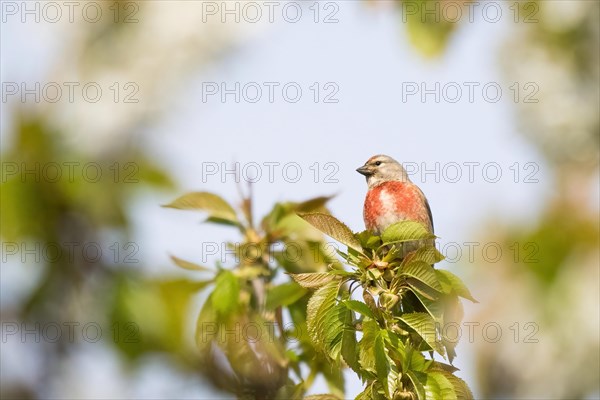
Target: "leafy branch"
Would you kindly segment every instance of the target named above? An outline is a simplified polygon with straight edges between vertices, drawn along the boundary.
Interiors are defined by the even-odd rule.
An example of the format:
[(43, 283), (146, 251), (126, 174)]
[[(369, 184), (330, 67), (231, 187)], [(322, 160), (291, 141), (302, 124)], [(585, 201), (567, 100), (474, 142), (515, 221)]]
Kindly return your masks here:
[[(366, 231), (355, 234), (344, 224), (330, 215), (317, 213), (299, 215), (314, 227), (347, 246), (347, 252), (337, 251), (352, 271), (339, 268), (325, 272), (291, 275), (303, 288), (315, 290), (308, 303), (307, 320), (308, 331), (316, 349), (324, 354), (338, 368), (344, 364), (351, 368), (365, 383), (365, 390), (356, 399), (473, 399), (472, 395), (466, 383), (453, 374), (457, 369), (451, 365), (456, 354), (455, 343), (442, 336), (444, 324), (460, 323), (463, 313), (460, 297), (475, 301), (464, 283), (451, 272), (434, 268), (433, 265), (444, 258), (435, 248), (432, 235), (419, 223), (408, 221), (399, 222), (390, 226), (379, 237)], [(358, 287), (362, 288), (363, 301), (352, 299), (353, 291)], [(450, 364), (434, 360), (434, 352)], [(363, 338), (357, 338), (359, 331)]]
[[(342, 397), (344, 383), (341, 369), (332, 367), (315, 347), (307, 334), (307, 309), (315, 306), (314, 302), (309, 304), (311, 280), (316, 287), (324, 283), (318, 278), (330, 268), (341, 268), (341, 264), (334, 254), (328, 254), (323, 234), (305, 223), (297, 213), (316, 213), (327, 215), (326, 203), (331, 197), (318, 197), (300, 203), (290, 202), (278, 203), (256, 225), (252, 209), (252, 196), (242, 196), (241, 205), (236, 209), (220, 196), (206, 192), (193, 192), (180, 197), (164, 207), (186, 210), (201, 211), (208, 216), (205, 222), (236, 228), (241, 236), (239, 242), (229, 242), (223, 250), (233, 255), (233, 265), (224, 266), (217, 260), (215, 269), (172, 256), (173, 261), (178, 267), (207, 276), (198, 283), (207, 291), (207, 297), (199, 314), (196, 326), (196, 340), (202, 360), (201, 371), (214, 385), (243, 399), (279, 399), (302, 398), (318, 374), (323, 375), (333, 394), (321, 398), (333, 399)], [(293, 274), (301, 281), (303, 276), (308, 277), (301, 286), (284, 273)], [(308, 377), (303, 376), (303, 371), (308, 371)]]
[[(348, 366), (362, 379), (366, 388), (356, 399), (471, 399), (472, 395), (466, 383), (454, 375), (455, 343), (442, 335), (445, 324), (461, 322), (463, 312), (460, 297), (475, 301), (462, 281), (451, 272), (433, 268), (443, 257), (434, 246), (434, 236), (418, 223), (407, 221), (391, 225), (379, 237), (366, 231), (355, 234), (344, 224), (329, 214), (325, 206), (330, 197), (320, 197), (299, 203), (291, 202), (279, 203), (255, 225), (252, 213), (252, 198), (244, 196), (238, 210), (217, 195), (205, 192), (194, 192), (180, 197), (165, 207), (201, 211), (209, 215), (205, 222), (235, 227), (242, 237), (241, 241), (227, 243), (227, 252), (235, 255), (234, 265), (224, 266), (219, 262), (212, 268), (172, 256), (173, 262), (180, 267), (206, 277), (195, 285), (208, 293), (197, 320), (196, 339), (202, 360), (201, 371), (217, 386), (236, 395), (239, 399), (280, 399), (303, 398), (318, 374), (323, 375), (332, 394), (308, 396), (304, 399), (338, 399), (344, 397), (343, 367)], [(346, 250), (329, 255), (323, 233), (347, 246)], [(362, 301), (353, 296), (358, 289), (362, 294)], [(288, 248), (296, 249), (292, 258), (287, 253)], [(434, 352), (445, 362), (434, 360)], [(350, 267), (345, 269), (338, 256)]]

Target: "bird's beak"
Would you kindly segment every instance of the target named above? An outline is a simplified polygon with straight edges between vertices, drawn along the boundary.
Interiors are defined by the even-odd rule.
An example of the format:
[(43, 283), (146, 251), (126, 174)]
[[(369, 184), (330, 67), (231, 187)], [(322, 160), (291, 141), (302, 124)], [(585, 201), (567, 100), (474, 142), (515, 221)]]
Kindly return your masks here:
[(363, 166), (355, 170), (357, 171), (357, 172), (365, 176), (370, 176), (372, 173), (368, 167), (367, 166)]

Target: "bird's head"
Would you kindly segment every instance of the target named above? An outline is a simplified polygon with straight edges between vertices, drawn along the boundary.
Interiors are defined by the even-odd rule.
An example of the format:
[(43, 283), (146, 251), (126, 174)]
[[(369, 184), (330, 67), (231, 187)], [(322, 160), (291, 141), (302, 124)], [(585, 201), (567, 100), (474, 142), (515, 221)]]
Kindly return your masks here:
[(394, 181), (411, 182), (406, 171), (401, 164), (389, 156), (383, 155), (377, 155), (372, 157), (362, 166), (356, 170), (358, 172), (366, 177), (367, 183), (369, 188), (375, 187), (381, 183), (389, 181)]

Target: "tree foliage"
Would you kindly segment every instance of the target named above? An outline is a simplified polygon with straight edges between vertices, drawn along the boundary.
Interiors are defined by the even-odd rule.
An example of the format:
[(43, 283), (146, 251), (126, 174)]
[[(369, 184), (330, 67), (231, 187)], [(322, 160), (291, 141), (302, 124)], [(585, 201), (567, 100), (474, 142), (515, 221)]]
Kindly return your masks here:
[[(469, 399), (473, 397), (466, 383), (452, 373), (457, 370), (451, 364), (456, 354), (455, 343), (444, 336), (444, 326), (461, 322), (462, 312), (460, 297), (475, 301), (465, 284), (455, 275), (448, 271), (434, 269), (432, 264), (441, 261), (443, 257), (432, 244), (421, 242), (432, 237), (423, 226), (415, 222), (405, 221), (391, 225), (379, 237), (367, 231), (349, 235), (347, 226), (330, 216), (310, 214), (301, 216), (306, 221), (347, 246), (347, 252), (338, 251), (352, 271), (331, 270), (327, 273), (294, 275), (294, 279), (306, 288), (317, 289), (309, 301), (307, 325), (315, 347), (338, 366), (347, 365), (363, 380), (366, 389), (356, 398), (361, 399)], [(423, 243), (421, 247), (402, 257), (404, 244), (411, 242)], [(363, 302), (350, 298), (356, 283), (362, 288)], [(434, 360), (434, 352), (450, 364)], [(363, 337), (358, 340), (359, 331)]]
[[(432, 243), (433, 236), (420, 224), (409, 221), (393, 224), (378, 237), (367, 231), (356, 233), (328, 213), (325, 207), (328, 196), (297, 203), (279, 203), (256, 225), (253, 221), (251, 197), (244, 198), (239, 213), (222, 198), (212, 193), (196, 192), (180, 197), (166, 207), (202, 211), (208, 214), (207, 222), (237, 227), (244, 238), (240, 243), (227, 243), (237, 254), (235, 265), (227, 268), (218, 263), (207, 282), (212, 288), (199, 314), (195, 336), (205, 362), (203, 370), (217, 385), (241, 398), (302, 398), (317, 374), (323, 374), (332, 394), (305, 397), (334, 399), (344, 397), (343, 367), (349, 367), (363, 380), (365, 387), (357, 399), (471, 399), (472, 395), (466, 383), (453, 374), (456, 370), (452, 365), (456, 343), (444, 337), (444, 324), (459, 323), (462, 316), (460, 297), (475, 301), (464, 283), (451, 272), (433, 268), (433, 264), (444, 259)], [(338, 258), (326, 252), (326, 243), (320, 231), (346, 246), (346, 251), (336, 251), (349, 268), (345, 268)], [(173, 257), (175, 264), (187, 270), (206, 273), (207, 267)], [(422, 245), (404, 256), (403, 247), (410, 243)], [(286, 254), (286, 245), (300, 250), (292, 257)], [(358, 287), (362, 292), (362, 302), (352, 297)], [(433, 353), (437, 353), (444, 362), (434, 360)], [(276, 244), (284, 245), (284, 250), (276, 250)]]

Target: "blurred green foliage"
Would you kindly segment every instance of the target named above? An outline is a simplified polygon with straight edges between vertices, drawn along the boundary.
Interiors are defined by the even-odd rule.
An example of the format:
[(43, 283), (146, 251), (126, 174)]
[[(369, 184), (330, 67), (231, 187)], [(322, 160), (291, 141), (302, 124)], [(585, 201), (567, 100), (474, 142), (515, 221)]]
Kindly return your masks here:
[[(210, 284), (207, 297), (199, 314), (196, 329), (196, 341), (199, 351), (201, 371), (218, 387), (241, 398), (257, 399), (300, 398), (311, 385), (317, 374), (323, 375), (335, 394), (343, 396), (343, 378), (339, 369), (334, 369), (316, 353), (311, 342), (305, 335), (308, 291), (289, 279), (282, 282), (283, 273), (304, 273), (324, 270), (340, 263), (328, 252), (322, 234), (304, 223), (296, 214), (300, 212), (326, 211), (325, 204), (331, 197), (320, 197), (298, 203), (292, 202), (277, 203), (270, 212), (257, 222), (252, 211), (252, 197), (243, 197), (239, 212), (218, 195), (206, 192), (193, 192), (180, 197), (165, 207), (178, 209), (202, 211), (208, 214), (206, 222), (235, 228), (241, 236), (240, 241), (227, 243), (225, 247), (235, 255), (235, 264), (227, 267), (217, 262), (214, 270), (174, 257), (174, 262), (182, 268), (210, 274), (210, 279), (197, 282), (201, 287)], [(308, 378), (302, 372), (302, 365), (308, 368)]]

